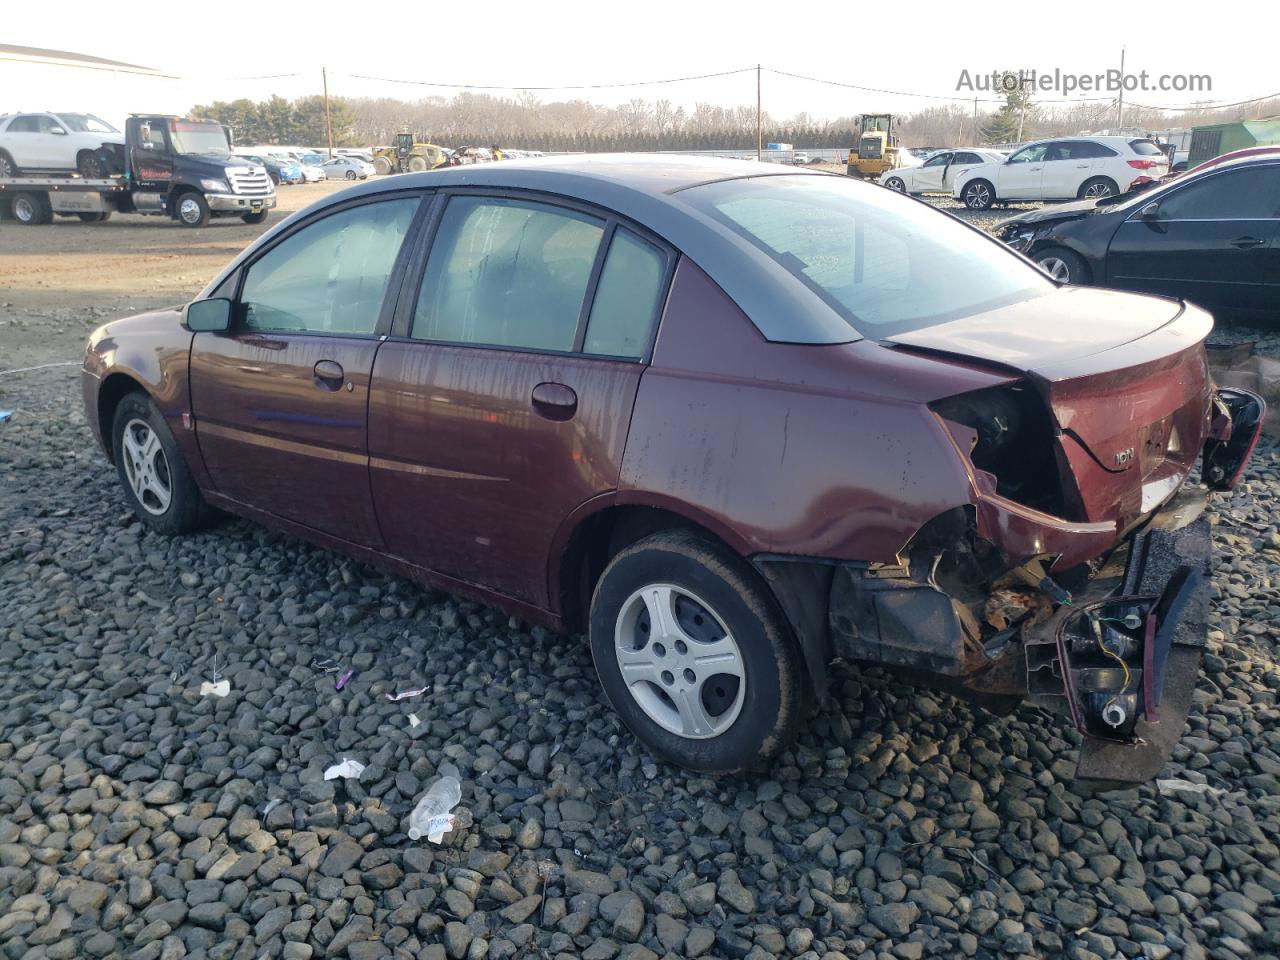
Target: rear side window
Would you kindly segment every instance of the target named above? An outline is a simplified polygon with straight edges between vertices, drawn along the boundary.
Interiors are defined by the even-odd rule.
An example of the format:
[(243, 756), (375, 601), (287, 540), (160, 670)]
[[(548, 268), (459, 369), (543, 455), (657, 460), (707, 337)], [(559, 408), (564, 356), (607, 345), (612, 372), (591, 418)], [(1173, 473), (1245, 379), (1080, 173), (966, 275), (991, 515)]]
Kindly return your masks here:
[(495, 198), (453, 197), (448, 203), (430, 252), (410, 334), (415, 338), (507, 347), (561, 351), (573, 351), (592, 270), (604, 232), (603, 221), (567, 209), (544, 204)]
[(983, 162), (981, 158), (976, 154), (969, 152), (961, 152), (956, 154), (953, 163), (956, 164), (974, 164)]
[(323, 334), (373, 335), (391, 272), (419, 202), (415, 197), (366, 204), (335, 213), (305, 227), (278, 244), (248, 268), (241, 296), (245, 329), (257, 331), (292, 331)]
[(15, 133), (34, 133), (39, 132), (39, 127), (38, 118), (34, 116), (21, 116), (14, 119), (8, 127), (6, 132)]
[(1159, 218), (1163, 220), (1222, 220), (1275, 218), (1280, 215), (1280, 166), (1268, 165), (1216, 174), (1187, 184), (1159, 200)]
[(1163, 152), (1158, 144), (1150, 140), (1142, 139), (1130, 140), (1128, 145), (1135, 153), (1144, 156), (1163, 156)]
[(588, 353), (636, 359), (643, 357), (657, 321), (665, 288), (666, 257), (659, 248), (620, 226), (614, 233), (598, 283), (590, 314), (583, 350)]

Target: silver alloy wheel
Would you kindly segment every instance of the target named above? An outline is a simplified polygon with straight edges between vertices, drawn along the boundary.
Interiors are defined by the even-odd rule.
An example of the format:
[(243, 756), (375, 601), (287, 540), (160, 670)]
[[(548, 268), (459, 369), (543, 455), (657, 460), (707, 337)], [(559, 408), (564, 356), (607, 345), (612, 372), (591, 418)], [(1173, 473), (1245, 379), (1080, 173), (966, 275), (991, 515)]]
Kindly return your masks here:
[(976, 183), (967, 187), (965, 191), (965, 197), (967, 205), (974, 207), (986, 207), (990, 198), (990, 192), (984, 183)]
[(1070, 283), (1070, 271), (1068, 265), (1060, 258), (1053, 256), (1048, 256), (1038, 261), (1039, 266), (1055, 281), (1066, 283)]
[(11, 160), (6, 156), (0, 156), (0, 178), (9, 178), (14, 175), (13, 166)]
[(150, 425), (143, 420), (135, 418), (129, 421), (122, 432), (123, 464), (126, 477), (137, 500), (148, 513), (158, 516), (162, 515), (168, 510), (172, 497), (172, 482), (168, 462), (157, 435)]
[(895, 177), (889, 179), (885, 185), (891, 190), (898, 192), (905, 192), (905, 183), (899, 178)]
[(650, 719), (669, 732), (688, 739), (708, 739), (724, 733), (736, 721), (744, 702), (747, 680), (744, 660), (735, 639), (712, 608), (689, 590), (670, 584), (657, 582), (634, 592), (621, 607), (615, 630), (615, 652), (621, 676), (632, 697)]
[(184, 222), (189, 223), (195, 223), (199, 221), (201, 216), (201, 210), (198, 201), (189, 194), (180, 201), (178, 210), (179, 215)]
[(1084, 199), (1098, 199), (1111, 196), (1113, 192), (1109, 184), (1102, 182), (1098, 182), (1092, 184), (1086, 188), (1084, 195)]
[(36, 217), (35, 207), (27, 196), (21, 196), (13, 201), (12, 207), (14, 216), (20, 223), (31, 223)]

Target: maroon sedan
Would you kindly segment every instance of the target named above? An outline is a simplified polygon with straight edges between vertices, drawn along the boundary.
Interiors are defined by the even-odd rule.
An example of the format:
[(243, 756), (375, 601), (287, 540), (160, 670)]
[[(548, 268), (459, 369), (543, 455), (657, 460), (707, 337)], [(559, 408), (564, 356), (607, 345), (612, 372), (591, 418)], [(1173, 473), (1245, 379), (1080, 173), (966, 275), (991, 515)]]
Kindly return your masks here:
[(282, 222), (240, 255), (191, 305), (107, 323), (90, 336), (83, 377), (85, 410), (142, 522), (168, 535), (190, 532), (220, 510), (251, 518), (434, 586), (481, 599), (558, 630), (586, 631), (605, 693), (629, 726), (656, 754), (700, 771), (742, 770), (786, 748), (837, 656), (900, 667), (999, 708), (1027, 696), (1061, 711), (1084, 735), (1079, 774), (1104, 781), (1152, 777), (1181, 731), (1199, 667), (1207, 607), (1205, 493), (1183, 485), (1199, 456), (1208, 487), (1229, 488), (1247, 461), (1264, 412), (1257, 397), (1211, 385), (1202, 346), (1212, 318), (1178, 301), (1058, 285), (993, 239), (913, 199), (841, 177), (732, 161), (621, 156), (514, 162), (387, 178), (347, 190)]

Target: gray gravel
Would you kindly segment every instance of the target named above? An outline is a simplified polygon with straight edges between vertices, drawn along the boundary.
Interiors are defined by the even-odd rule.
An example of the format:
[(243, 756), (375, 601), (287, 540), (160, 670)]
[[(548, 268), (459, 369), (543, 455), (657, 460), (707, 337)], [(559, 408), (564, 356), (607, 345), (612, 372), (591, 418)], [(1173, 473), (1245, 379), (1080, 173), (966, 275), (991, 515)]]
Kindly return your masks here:
[[(1280, 449), (1264, 444), (1241, 488), (1217, 507), (1214, 630), (1191, 724), (1164, 776), (1181, 786), (1167, 794), (1151, 786), (1103, 796), (1078, 795), (1067, 783), (1076, 737), (1033, 708), (999, 719), (876, 670), (838, 669), (833, 700), (768, 776), (726, 780), (698, 778), (654, 761), (621, 727), (599, 693), (583, 638), (555, 636), (237, 520), (176, 542), (144, 532), (125, 508), (112, 472), (89, 442), (73, 369), (0, 377), (0, 407), (17, 410), (0, 432), (0, 950), (5, 958), (178, 957), (652, 958), (658, 956), (853, 958), (1048, 957), (1234, 958), (1280, 956), (1280, 669), (1280, 537), (1273, 500), (1280, 485)], [(406, 840), (407, 813), (446, 761), (460, 768), (464, 785), (458, 825), (439, 847)], [(47, 348), (24, 339), (24, 361), (64, 360), (89, 318), (47, 313), (0, 330), (0, 345), (18, 329), (49, 331)], [(323, 769), (346, 756), (368, 765), (360, 781), (323, 781)], [(314, 658), (327, 657), (359, 671), (341, 693)], [(225, 701), (197, 696), (217, 666), (232, 685)], [(385, 693), (427, 685), (429, 694), (391, 704)]]

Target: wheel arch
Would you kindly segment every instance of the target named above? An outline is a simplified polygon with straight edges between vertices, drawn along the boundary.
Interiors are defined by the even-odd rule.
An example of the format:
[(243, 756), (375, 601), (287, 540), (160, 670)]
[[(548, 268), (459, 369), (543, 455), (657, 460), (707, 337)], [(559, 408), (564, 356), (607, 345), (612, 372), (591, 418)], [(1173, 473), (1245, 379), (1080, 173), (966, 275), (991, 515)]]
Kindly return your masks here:
[(113, 372), (104, 379), (99, 387), (97, 396), (96, 413), (102, 445), (109, 460), (114, 464), (115, 460), (114, 441), (112, 428), (116, 411), (125, 397), (134, 392), (149, 396), (145, 386), (137, 379), (127, 373)]

